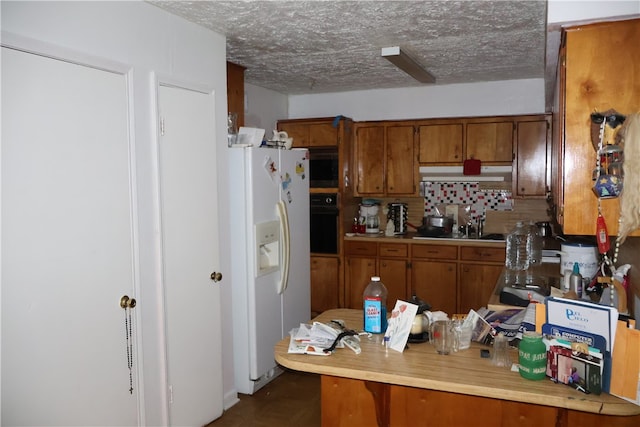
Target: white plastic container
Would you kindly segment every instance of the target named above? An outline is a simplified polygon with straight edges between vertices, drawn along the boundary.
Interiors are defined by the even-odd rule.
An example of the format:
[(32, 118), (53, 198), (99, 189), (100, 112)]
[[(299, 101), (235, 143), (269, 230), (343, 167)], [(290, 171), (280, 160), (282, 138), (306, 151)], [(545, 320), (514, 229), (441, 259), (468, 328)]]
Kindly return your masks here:
[(573, 267), (575, 263), (578, 263), (581, 275), (585, 278), (592, 279), (596, 276), (599, 265), (599, 258), (596, 244), (586, 243), (563, 242), (561, 245), (560, 260), (560, 271), (563, 276), (566, 270), (573, 271)]

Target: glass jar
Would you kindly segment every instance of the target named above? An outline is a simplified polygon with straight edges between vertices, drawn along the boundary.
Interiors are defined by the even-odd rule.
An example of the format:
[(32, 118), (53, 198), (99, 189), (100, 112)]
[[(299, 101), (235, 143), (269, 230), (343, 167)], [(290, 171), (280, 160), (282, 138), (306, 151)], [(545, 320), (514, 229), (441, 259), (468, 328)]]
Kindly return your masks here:
[(534, 332), (528, 331), (523, 334), (522, 340), (519, 345), (519, 372), (522, 377), (531, 380), (540, 380), (544, 379), (546, 375), (547, 354), (545, 344), (543, 343), (541, 334)]

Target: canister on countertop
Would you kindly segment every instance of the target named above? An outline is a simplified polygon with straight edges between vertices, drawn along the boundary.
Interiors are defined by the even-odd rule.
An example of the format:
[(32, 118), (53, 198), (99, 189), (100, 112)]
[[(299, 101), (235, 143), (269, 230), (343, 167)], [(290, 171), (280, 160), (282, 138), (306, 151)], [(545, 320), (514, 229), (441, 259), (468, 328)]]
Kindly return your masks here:
[(533, 331), (528, 331), (523, 333), (522, 339), (519, 345), (519, 372), (522, 377), (531, 380), (541, 380), (545, 378), (546, 374), (546, 368), (547, 360), (546, 347), (542, 340), (542, 335)]

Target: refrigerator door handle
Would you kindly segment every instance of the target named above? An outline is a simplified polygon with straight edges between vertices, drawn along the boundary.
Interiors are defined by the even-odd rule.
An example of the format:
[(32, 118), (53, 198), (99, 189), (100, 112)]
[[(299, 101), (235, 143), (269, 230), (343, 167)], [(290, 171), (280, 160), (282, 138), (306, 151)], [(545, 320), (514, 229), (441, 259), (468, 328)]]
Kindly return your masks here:
[(284, 201), (280, 200), (277, 204), (277, 207), (280, 223), (281, 245), (282, 249), (281, 253), (282, 257), (281, 278), (278, 288), (278, 294), (282, 294), (285, 290), (288, 284), (290, 257), (290, 234), (288, 214), (286, 205)]

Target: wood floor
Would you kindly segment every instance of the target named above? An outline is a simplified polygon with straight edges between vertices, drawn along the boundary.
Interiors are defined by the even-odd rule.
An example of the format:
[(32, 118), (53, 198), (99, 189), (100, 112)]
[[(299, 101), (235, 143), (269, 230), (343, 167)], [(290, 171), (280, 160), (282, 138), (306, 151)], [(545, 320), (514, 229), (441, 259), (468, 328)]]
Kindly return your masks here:
[(321, 425), (320, 398), (320, 379), (318, 375), (286, 370), (283, 374), (252, 395), (239, 394), (239, 402), (223, 413), (222, 417), (207, 425), (206, 427), (250, 427), (295, 426), (316, 427)]

